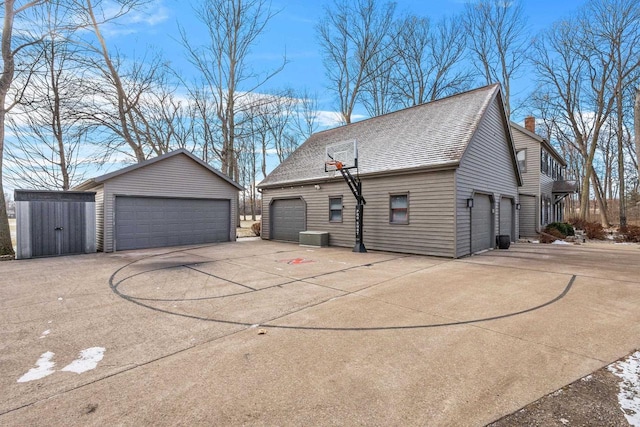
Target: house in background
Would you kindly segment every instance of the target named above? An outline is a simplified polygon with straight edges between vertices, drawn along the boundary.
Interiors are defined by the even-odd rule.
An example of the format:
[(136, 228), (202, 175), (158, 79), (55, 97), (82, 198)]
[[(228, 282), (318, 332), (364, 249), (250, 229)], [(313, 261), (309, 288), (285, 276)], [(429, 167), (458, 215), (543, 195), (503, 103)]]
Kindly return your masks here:
[(122, 250), (235, 241), (238, 195), (241, 186), (186, 150), (180, 149), (86, 181), (78, 186), (74, 190), (95, 192), (97, 250), (107, 252)]
[(343, 141), (357, 141), (358, 171), (366, 204), (364, 211), (364, 243), (368, 249), (421, 254), (457, 258), (494, 247), (497, 235), (509, 235), (512, 242), (517, 238), (518, 220), (516, 208), (521, 180), (508, 119), (505, 114), (502, 94), (499, 85), (491, 85), (453, 96), (314, 134), (259, 184), (262, 194), (262, 238), (298, 242), (299, 231), (309, 230), (329, 232), (329, 245), (353, 247), (355, 239), (355, 199), (341, 176), (325, 172), (325, 150), (328, 145)]
[(526, 117), (524, 127), (512, 122), (511, 127), (523, 184), (519, 191), (520, 209), (520, 237), (535, 237), (547, 224), (558, 221), (563, 221), (565, 198), (578, 190), (575, 182), (566, 179), (566, 162), (558, 152), (552, 147), (548, 141), (535, 133), (535, 117)]

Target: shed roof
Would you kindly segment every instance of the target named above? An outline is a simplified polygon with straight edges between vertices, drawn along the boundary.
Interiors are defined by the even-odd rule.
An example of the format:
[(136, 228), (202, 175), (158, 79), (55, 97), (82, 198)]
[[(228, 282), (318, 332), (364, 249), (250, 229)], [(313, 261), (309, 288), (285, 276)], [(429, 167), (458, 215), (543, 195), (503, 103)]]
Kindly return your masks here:
[[(457, 167), (483, 116), (491, 102), (500, 92), (499, 84), (494, 84), (445, 98), (332, 129), (319, 132), (313, 135), (277, 167), (260, 183), (258, 187), (268, 187), (329, 178), (324, 169), (326, 144), (356, 139), (358, 146), (358, 171), (361, 175), (410, 170), (452, 168)], [(506, 131), (510, 137), (507, 124)]]
[(240, 190), (244, 188), (226, 175), (215, 169), (185, 149), (179, 149), (136, 164), (120, 169), (119, 170), (90, 179), (80, 184), (73, 189), (78, 190), (87, 190), (118, 176), (125, 174), (138, 169), (146, 167), (163, 160), (178, 155), (184, 155), (197, 163), (217, 176)]

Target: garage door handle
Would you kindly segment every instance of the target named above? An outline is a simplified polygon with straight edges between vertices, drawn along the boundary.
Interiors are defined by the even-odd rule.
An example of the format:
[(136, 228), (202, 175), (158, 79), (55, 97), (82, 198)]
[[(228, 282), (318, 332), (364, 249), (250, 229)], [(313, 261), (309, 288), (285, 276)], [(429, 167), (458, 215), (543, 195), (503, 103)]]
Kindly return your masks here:
[(55, 229), (56, 231), (61, 230), (63, 230), (63, 227), (55, 227)]

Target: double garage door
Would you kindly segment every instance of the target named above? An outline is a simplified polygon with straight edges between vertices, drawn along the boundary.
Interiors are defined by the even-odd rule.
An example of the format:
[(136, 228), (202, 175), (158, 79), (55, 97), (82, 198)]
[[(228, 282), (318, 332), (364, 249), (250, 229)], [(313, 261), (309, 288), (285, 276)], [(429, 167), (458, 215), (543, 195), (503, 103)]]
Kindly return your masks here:
[[(489, 195), (481, 194), (475, 194), (472, 215), (472, 253), (491, 248), (495, 246), (494, 221), (494, 215), (492, 211), (492, 199)], [(509, 235), (511, 242), (515, 240), (514, 232), (513, 199), (509, 198), (501, 198), (499, 206), (499, 229), (497, 234)]]
[(115, 240), (116, 250), (122, 250), (211, 243), (229, 241), (230, 237), (230, 200), (193, 199), (138, 197), (130, 197), (118, 196), (115, 202)]

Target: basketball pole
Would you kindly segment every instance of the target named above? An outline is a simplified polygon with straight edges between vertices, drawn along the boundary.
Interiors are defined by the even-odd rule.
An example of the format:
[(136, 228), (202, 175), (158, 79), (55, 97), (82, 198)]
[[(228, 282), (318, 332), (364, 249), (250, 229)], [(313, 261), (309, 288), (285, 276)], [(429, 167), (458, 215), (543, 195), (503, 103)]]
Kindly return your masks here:
[(340, 171), (344, 179), (347, 183), (352, 193), (356, 199), (356, 214), (355, 218), (356, 222), (356, 241), (352, 252), (366, 253), (367, 251), (363, 241), (363, 212), (366, 201), (362, 195), (362, 181), (358, 178), (354, 178), (350, 171), (341, 167), (340, 163), (338, 169)]

